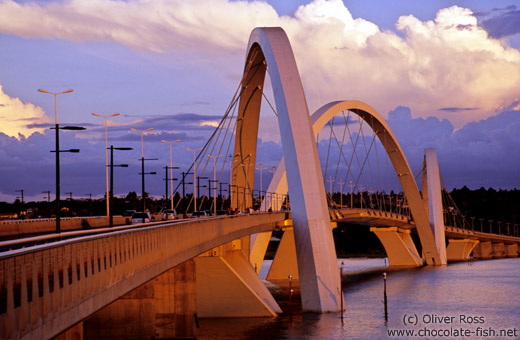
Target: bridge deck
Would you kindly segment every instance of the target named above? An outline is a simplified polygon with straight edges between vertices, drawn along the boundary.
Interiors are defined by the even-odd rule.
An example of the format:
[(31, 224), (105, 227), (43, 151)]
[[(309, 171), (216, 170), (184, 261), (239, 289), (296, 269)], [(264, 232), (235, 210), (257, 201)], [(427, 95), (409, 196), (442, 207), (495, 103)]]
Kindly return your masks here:
[(251, 234), (272, 230), (286, 218), (285, 213), (263, 213), (261, 214), (230, 216), (192, 220), (155, 226), (147, 226), (143, 228), (83, 237), (1, 253), (0, 258), (0, 314), (0, 339), (51, 338), (127, 293), (166, 271), (183, 262), (220, 245)]

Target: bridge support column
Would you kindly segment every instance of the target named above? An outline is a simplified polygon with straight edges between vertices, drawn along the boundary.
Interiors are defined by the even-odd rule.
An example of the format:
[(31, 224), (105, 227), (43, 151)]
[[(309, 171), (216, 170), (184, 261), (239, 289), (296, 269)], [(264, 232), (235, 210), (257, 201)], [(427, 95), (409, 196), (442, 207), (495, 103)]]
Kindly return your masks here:
[(519, 253), (519, 249), (518, 244), (508, 244), (505, 246), (506, 250), (506, 257), (518, 257)]
[(445, 229), (443, 216), (443, 212), (439, 168), (435, 149), (431, 148), (427, 148), (425, 151), (424, 162), (425, 164), (423, 176), (423, 200), (425, 204), (426, 211), (428, 211), (428, 215), (434, 238), (436, 248), (437, 248), (440, 260), (442, 265), (447, 264), (447, 254), (445, 234)]
[[(257, 275), (254, 269), (243, 255), (240, 249), (225, 251), (223, 256), (211, 256), (205, 255), (195, 258), (197, 279), (196, 281), (197, 309), (199, 317), (274, 317), (282, 311), (264, 284)], [(210, 253), (218, 255), (222, 247), (218, 247), (221, 248)]]
[(476, 246), (479, 242), (478, 240), (466, 239), (450, 239), (447, 249), (447, 259), (450, 261), (463, 261), (468, 259), (471, 253)]
[(410, 231), (406, 229), (402, 229), (395, 227), (384, 228), (372, 227), (370, 229), (379, 239), (382, 243), (388, 256), (390, 266), (419, 266), (423, 264), (423, 261), (416, 248), (410, 235)]
[(506, 249), (504, 243), (493, 243), (492, 246), (492, 257), (495, 258), (504, 258), (506, 255)]
[(251, 237), (250, 253), (249, 258), (251, 264), (255, 270), (257, 274), (259, 274), (267, 249), (270, 239), (272, 235), (272, 232), (264, 232), (266, 233), (261, 233), (253, 235)]
[(195, 318), (196, 309), (195, 294), (195, 263), (192, 259), (173, 268), (124, 296), (95, 314), (84, 322), (84, 333), (85, 339), (139, 339), (155, 337), (155, 339), (173, 339), (177, 338), (188, 339), (196, 339)]
[(476, 259), (491, 259), (492, 255), (492, 243), (490, 242), (480, 242), (475, 248), (473, 252), (473, 257)]
[(294, 235), (294, 231), (291, 227), (285, 230), (270, 268), (267, 278), (268, 281), (283, 280), (287, 280), (289, 275), (291, 275), (293, 279), (299, 279), (298, 265), (297, 261)]

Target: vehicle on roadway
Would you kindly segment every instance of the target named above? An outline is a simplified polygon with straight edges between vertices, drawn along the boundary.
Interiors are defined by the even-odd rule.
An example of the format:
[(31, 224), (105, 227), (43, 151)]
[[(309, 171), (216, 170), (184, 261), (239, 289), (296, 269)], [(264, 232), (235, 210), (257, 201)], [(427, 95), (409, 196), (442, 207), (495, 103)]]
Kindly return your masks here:
[(192, 211), (191, 217), (206, 217), (208, 216), (206, 212), (207, 211), (194, 211), (193, 213)]
[(133, 224), (148, 223), (153, 221), (153, 219), (150, 214), (151, 213), (145, 212), (137, 212), (132, 215), (131, 223)]
[(178, 218), (178, 215), (175, 209), (167, 209), (163, 211), (162, 215), (162, 219), (163, 221), (168, 220), (173, 220)]

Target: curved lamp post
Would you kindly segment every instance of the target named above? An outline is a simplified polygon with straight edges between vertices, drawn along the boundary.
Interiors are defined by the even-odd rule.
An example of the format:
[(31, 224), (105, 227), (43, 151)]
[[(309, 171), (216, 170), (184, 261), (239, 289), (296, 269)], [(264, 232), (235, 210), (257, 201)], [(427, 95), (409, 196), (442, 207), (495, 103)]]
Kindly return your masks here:
[(96, 113), (90, 113), (94, 116), (100, 117), (104, 118), (105, 136), (105, 143), (106, 163), (106, 167), (105, 165), (106, 171), (106, 205), (107, 217), (110, 217), (110, 208), (111, 206), (109, 200), (110, 200), (109, 196), (109, 181), (108, 160), (108, 150), (107, 129), (107, 122), (108, 118), (114, 117), (120, 115), (120, 113), (116, 113), (109, 115), (103, 115)]
[[(172, 144), (175, 143), (181, 142), (180, 138), (176, 140), (172, 141), (161, 140), (162, 143), (168, 143), (170, 146), (170, 181), (173, 181), (173, 159), (172, 148)], [(172, 183), (170, 183), (170, 188), (171, 206), (172, 211), (174, 208), (173, 186)], [(168, 179), (165, 180), (168, 182)]]
[(85, 130), (85, 127), (72, 126), (68, 126), (60, 127), (58, 123), (57, 114), (57, 96), (61, 94), (70, 93), (74, 91), (73, 89), (69, 89), (61, 92), (56, 93), (52, 92), (39, 88), (38, 91), (40, 92), (54, 95), (55, 101), (55, 127), (50, 129), (56, 129), (56, 150), (50, 150), (56, 153), (56, 233), (60, 234), (61, 230), (60, 225), (60, 215), (61, 211), (60, 202), (60, 160), (59, 153), (64, 152), (79, 153), (80, 149), (59, 150), (59, 130)]

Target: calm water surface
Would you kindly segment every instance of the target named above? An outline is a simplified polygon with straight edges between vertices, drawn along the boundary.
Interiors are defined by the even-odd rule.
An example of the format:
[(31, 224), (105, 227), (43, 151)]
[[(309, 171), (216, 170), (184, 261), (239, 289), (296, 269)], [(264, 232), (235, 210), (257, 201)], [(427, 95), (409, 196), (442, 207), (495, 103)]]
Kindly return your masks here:
[[(313, 339), (322, 340), (345, 339), (520, 339), (520, 258), (515, 258), (452, 264), (444, 267), (426, 267), (403, 270), (388, 270), (383, 259), (344, 259), (344, 274), (343, 279), (346, 308), (343, 325), (339, 314), (304, 314), (294, 311), (290, 317), (285, 309), (284, 314), (274, 319), (260, 319), (256, 318), (200, 320), (199, 339), (209, 340), (240, 339)], [(385, 269), (388, 273), (387, 286), (389, 320), (385, 323), (384, 316), (382, 273)], [(388, 330), (411, 330), (422, 333), (411, 336), (389, 336)], [(456, 330), (472, 332), (470, 336), (457, 336)], [(500, 330), (505, 330), (509, 336), (498, 336)], [(413, 323), (417, 320), (417, 325), (403, 325), (406, 320)], [(267, 269), (262, 267), (261, 276), (266, 275)], [(434, 332), (450, 332), (440, 336)], [(484, 333), (477, 333), (477, 326)]]

